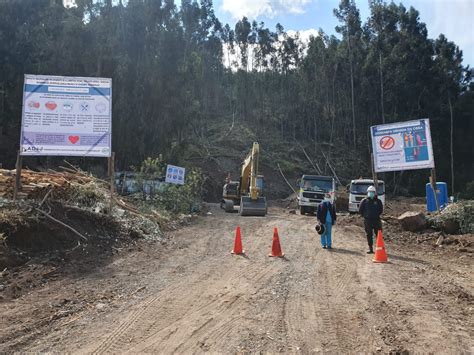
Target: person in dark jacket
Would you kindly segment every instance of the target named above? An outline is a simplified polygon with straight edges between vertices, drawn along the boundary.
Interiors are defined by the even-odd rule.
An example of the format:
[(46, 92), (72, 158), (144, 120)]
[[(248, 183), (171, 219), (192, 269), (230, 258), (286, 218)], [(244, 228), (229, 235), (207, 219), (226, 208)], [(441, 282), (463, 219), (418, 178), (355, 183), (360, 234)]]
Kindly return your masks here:
[(364, 218), (364, 223), (369, 249), (368, 254), (373, 254), (373, 239), (374, 235), (377, 236), (378, 231), (382, 229), (380, 216), (383, 212), (383, 206), (382, 201), (377, 198), (376, 194), (376, 190), (374, 186), (370, 186), (367, 190), (368, 197), (363, 199), (361, 203), (359, 208), (359, 212)]
[(323, 234), (321, 234), (321, 244), (324, 249), (332, 249), (332, 227), (336, 222), (336, 210), (334, 205), (331, 201), (330, 194), (325, 194), (324, 200), (319, 204), (317, 212), (317, 218), (321, 224), (325, 225), (325, 229)]

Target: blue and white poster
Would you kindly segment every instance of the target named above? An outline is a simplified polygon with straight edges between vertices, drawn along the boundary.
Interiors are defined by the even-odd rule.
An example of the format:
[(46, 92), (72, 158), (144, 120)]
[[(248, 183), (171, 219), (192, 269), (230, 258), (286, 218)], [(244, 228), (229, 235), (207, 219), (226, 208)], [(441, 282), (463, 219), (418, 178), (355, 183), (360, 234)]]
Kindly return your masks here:
[(185, 168), (167, 164), (167, 166), (165, 182), (175, 184), (184, 185), (185, 179)]
[(422, 119), (420, 120), (411, 121), (375, 126), (371, 126), (371, 132), (374, 160), (375, 172), (382, 172), (408, 170), (419, 169), (434, 168), (434, 161), (431, 138), (429, 119)]
[(76, 156), (111, 157), (112, 99), (112, 78), (96, 78), (30, 75), (26, 74), (24, 84), (21, 135), (20, 147), (21, 155), (36, 156)]

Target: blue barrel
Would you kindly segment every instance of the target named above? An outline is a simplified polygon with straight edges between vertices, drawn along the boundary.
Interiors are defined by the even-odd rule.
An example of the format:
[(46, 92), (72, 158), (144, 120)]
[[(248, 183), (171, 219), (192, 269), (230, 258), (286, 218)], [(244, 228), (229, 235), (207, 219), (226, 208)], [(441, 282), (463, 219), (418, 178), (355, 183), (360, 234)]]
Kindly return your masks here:
[[(447, 183), (441, 182), (437, 182), (437, 196), (440, 209), (442, 209), (447, 206), (449, 201), (448, 194)], [(433, 212), (437, 210), (435, 198), (431, 184), (427, 182), (426, 187), (426, 192), (427, 212)]]

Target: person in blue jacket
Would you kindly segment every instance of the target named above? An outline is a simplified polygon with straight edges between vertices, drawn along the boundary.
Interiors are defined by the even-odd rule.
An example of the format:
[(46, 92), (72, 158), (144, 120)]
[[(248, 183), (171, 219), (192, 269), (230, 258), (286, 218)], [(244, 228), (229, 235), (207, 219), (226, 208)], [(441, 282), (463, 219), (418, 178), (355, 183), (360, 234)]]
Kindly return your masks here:
[(324, 249), (332, 249), (332, 227), (336, 222), (336, 210), (334, 205), (331, 201), (330, 194), (325, 194), (324, 200), (319, 204), (317, 212), (317, 219), (325, 228), (324, 232), (321, 236), (321, 244)]

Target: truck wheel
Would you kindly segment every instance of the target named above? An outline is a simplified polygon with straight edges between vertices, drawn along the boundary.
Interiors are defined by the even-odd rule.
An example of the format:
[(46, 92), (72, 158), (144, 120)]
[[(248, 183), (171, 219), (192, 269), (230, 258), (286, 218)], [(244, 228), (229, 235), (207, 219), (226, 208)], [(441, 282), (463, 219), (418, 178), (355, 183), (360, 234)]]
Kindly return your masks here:
[(306, 210), (305, 206), (300, 206), (300, 213), (301, 215), (305, 215), (306, 214)]
[(234, 211), (234, 204), (232, 200), (225, 200), (223, 201), (224, 205), (224, 208), (225, 212), (229, 213)]

